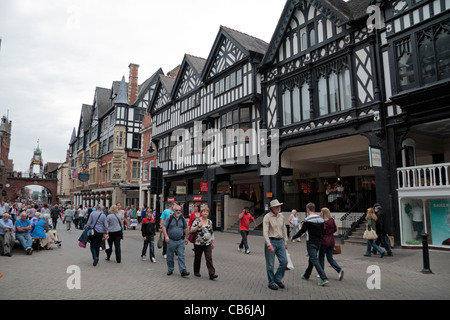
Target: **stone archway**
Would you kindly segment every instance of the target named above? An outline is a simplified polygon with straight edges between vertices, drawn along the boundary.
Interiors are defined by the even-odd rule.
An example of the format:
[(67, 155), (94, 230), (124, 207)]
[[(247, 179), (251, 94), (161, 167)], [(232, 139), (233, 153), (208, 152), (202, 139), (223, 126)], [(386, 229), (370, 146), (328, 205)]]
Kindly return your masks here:
[[(44, 179), (34, 178), (12, 177), (7, 178), (6, 186), (5, 184), (2, 189), (2, 194), (1, 196), (3, 200), (8, 200), (11, 202), (15, 202), (16, 196), (20, 195), (20, 190), (24, 187), (30, 185), (36, 185), (44, 187), (48, 189), (52, 196), (52, 203), (56, 202), (57, 190), (57, 179)], [(6, 196), (3, 195), (6, 190)]]

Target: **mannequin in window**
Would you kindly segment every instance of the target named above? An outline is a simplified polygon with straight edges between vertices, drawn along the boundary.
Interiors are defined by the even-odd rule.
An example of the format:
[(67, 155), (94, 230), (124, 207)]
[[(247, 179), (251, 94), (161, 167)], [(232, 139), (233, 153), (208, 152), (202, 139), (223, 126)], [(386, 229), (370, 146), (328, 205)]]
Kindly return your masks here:
[(411, 219), (412, 220), (413, 228), (414, 232), (416, 232), (416, 240), (421, 240), (424, 227), (423, 212), (423, 210), (421, 206), (414, 202), (413, 202), (406, 204), (405, 209), (406, 212)]

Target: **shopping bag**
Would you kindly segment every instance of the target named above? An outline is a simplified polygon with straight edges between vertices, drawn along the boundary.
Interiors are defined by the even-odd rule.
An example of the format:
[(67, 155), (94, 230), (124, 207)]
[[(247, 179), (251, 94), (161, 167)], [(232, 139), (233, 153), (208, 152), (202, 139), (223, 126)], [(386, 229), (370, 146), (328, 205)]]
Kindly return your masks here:
[(334, 247), (333, 251), (333, 255), (341, 254), (341, 246), (338, 244), (337, 243)]
[(287, 270), (293, 270), (294, 268), (294, 266), (289, 253), (286, 249), (287, 260), (288, 258), (288, 263), (286, 269)]

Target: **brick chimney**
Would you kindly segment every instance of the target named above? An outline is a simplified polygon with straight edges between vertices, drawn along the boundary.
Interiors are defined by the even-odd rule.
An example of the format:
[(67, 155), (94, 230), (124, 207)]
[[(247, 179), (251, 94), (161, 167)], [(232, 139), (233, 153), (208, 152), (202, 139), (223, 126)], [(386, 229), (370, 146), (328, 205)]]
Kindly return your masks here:
[(129, 75), (128, 92), (128, 96), (129, 104), (131, 105), (137, 100), (138, 96), (138, 87), (139, 89), (138, 82), (138, 73), (139, 65), (131, 63), (130, 62), (129, 69)]

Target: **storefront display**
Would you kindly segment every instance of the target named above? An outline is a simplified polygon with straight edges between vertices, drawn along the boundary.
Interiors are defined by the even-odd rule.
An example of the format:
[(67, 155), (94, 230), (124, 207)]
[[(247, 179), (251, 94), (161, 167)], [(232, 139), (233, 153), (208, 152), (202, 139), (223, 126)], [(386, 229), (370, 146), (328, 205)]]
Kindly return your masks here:
[(426, 233), (428, 236), (429, 245), (436, 247), (448, 248), (450, 245), (450, 199), (402, 198), (400, 201), (402, 229), (402, 245), (407, 246), (418, 246), (422, 245), (422, 235)]

